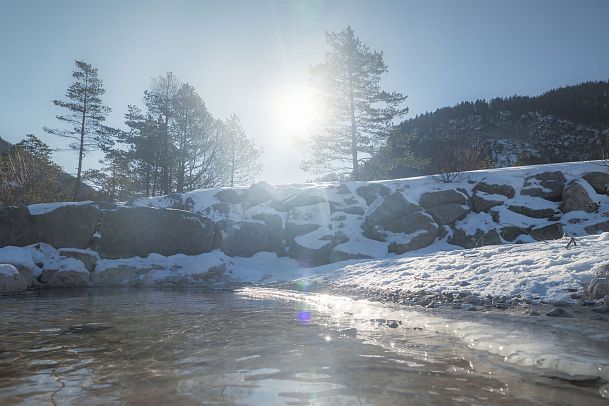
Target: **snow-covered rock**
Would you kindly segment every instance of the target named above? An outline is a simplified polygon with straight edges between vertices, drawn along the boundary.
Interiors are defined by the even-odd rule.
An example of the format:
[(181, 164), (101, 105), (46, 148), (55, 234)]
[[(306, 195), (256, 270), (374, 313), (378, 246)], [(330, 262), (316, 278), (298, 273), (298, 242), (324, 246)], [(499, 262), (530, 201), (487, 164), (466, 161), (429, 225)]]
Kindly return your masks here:
[(215, 247), (220, 249), (226, 254), (230, 256), (250, 257), (258, 252), (269, 250), (270, 234), (269, 230), (264, 222), (260, 221), (240, 220), (241, 221), (226, 219), (216, 223), (216, 240)]
[(28, 285), (27, 281), (17, 269), (16, 267), (10, 264), (0, 264), (0, 294), (6, 294), (24, 291), (27, 289)]
[(589, 213), (597, 210), (598, 204), (592, 198), (596, 193), (590, 185), (584, 180), (573, 180), (567, 184), (562, 193), (562, 212), (567, 213), (573, 211), (584, 211)]

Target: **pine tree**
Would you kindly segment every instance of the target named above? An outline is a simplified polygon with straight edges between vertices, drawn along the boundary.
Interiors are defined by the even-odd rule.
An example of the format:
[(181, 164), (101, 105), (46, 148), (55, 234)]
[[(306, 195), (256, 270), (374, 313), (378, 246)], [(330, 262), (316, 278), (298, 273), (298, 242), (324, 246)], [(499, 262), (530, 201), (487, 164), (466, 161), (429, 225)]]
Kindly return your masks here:
[(28, 153), (34, 157), (46, 163), (51, 163), (51, 153), (52, 151), (50, 147), (33, 134), (27, 134), (25, 138), (16, 144), (15, 143), (15, 147), (20, 149)]
[(157, 118), (157, 120), (160, 125), (159, 133), (160, 151), (159, 161), (161, 173), (161, 187), (162, 193), (167, 194), (171, 193), (172, 185), (172, 175), (171, 170), (173, 165), (174, 155), (170, 131), (170, 127), (174, 118), (175, 108), (175, 97), (181, 84), (172, 72), (168, 72), (154, 80), (150, 90), (145, 92), (145, 103), (150, 115)]
[(325, 62), (311, 68), (312, 82), (319, 91), (327, 116), (322, 124), (319, 132), (312, 137), (309, 147), (310, 158), (302, 163), (302, 168), (307, 171), (321, 172), (344, 171), (350, 170), (354, 180), (360, 179), (359, 168), (365, 157), (373, 153), (393, 126), (393, 121), (407, 113), (408, 109), (401, 106), (406, 97), (399, 93), (382, 91), (380, 87), (381, 74), (388, 72), (381, 52), (372, 51), (357, 38), (351, 28), (347, 28), (339, 33), (326, 33), (326, 39), (330, 49), (326, 55)]
[(209, 178), (212, 174), (210, 170), (217, 156), (217, 142), (214, 138), (213, 131), (213, 118), (207, 110), (203, 101), (199, 95), (191, 85), (184, 83), (176, 93), (174, 103), (174, 119), (171, 127), (176, 154), (176, 188), (177, 192), (212, 183)]
[(260, 161), (262, 149), (257, 149), (252, 139), (248, 139), (242, 127), (241, 121), (237, 115), (233, 114), (230, 118), (225, 121), (222, 126), (225, 166), (227, 173), (228, 186), (232, 187), (236, 184), (242, 185), (250, 182), (262, 171), (262, 165)]
[(68, 88), (66, 95), (67, 100), (52, 100), (55, 105), (69, 110), (66, 115), (56, 115), (57, 119), (66, 123), (70, 126), (65, 129), (58, 129), (44, 128), (46, 132), (74, 141), (68, 147), (78, 153), (78, 161), (77, 174), (73, 199), (78, 200), (80, 196), (83, 159), (87, 152), (104, 147), (108, 142), (108, 134), (107, 129), (103, 124), (111, 109), (102, 103), (101, 97), (105, 92), (102, 81), (99, 77), (97, 69), (86, 62), (75, 60), (76, 68), (72, 75), (75, 80)]

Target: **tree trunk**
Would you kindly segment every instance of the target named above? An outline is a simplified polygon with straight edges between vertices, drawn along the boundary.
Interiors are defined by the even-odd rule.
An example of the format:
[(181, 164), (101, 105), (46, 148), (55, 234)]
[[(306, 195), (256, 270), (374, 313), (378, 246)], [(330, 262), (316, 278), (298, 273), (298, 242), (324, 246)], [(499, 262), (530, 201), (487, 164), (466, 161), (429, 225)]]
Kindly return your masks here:
[[(86, 90), (85, 90), (81, 123), (80, 139), (79, 152), (79, 159), (78, 163), (76, 183), (75, 187), (73, 200), (76, 201), (78, 200), (80, 193), (81, 175), (82, 169), (82, 165), (84, 149), (85, 125), (86, 118), (87, 102), (87, 94)], [(85, 78), (85, 89), (87, 88), (88, 83)]]
[(234, 186), (234, 182), (235, 164), (235, 145), (232, 146), (232, 150), (231, 171), (231, 176), (230, 187), (232, 187)]
[(351, 131), (351, 148), (352, 156), (353, 176), (353, 180), (359, 180), (358, 160), (357, 139), (357, 128), (355, 118), (355, 111), (354, 98), (353, 87), (354, 86), (350, 85), (350, 92), (349, 96), (350, 102), (350, 109)]

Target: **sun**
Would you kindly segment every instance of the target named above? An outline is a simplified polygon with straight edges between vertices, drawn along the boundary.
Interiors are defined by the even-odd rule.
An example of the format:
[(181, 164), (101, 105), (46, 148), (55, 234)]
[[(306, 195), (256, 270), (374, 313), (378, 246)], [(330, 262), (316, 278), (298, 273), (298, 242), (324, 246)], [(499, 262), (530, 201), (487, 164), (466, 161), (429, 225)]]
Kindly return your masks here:
[(273, 101), (273, 118), (277, 131), (284, 136), (296, 136), (300, 137), (307, 136), (313, 131), (316, 122), (320, 119), (321, 113), (319, 104), (312, 90), (304, 85), (299, 87), (288, 87), (280, 91), (278, 91)]

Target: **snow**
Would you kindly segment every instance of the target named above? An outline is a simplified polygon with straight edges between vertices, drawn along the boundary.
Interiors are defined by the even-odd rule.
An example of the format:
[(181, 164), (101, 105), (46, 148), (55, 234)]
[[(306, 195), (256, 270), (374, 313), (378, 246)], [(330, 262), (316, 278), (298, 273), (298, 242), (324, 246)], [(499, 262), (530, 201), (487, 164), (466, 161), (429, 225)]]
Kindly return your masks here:
[(15, 276), (19, 274), (19, 272), (13, 265), (7, 264), (0, 264), (0, 275), (4, 276), (5, 277), (11, 277)]
[(61, 207), (67, 206), (86, 205), (94, 203), (93, 201), (82, 201), (78, 202), (67, 202), (45, 203), (33, 204), (28, 206), (28, 209), (31, 215), (39, 215), (47, 213)]
[(313, 249), (319, 249), (329, 244), (330, 240), (326, 239), (322, 239), (325, 237), (334, 238), (334, 235), (332, 231), (326, 227), (321, 227), (311, 232), (294, 238), (295, 242), (299, 245), (306, 248)]
[(566, 249), (568, 239), (526, 244), (512, 244), (483, 247), (469, 250), (455, 249), (448, 251), (420, 251), (382, 260), (371, 260), (359, 261), (314, 277), (308, 277), (302, 282), (314, 282), (329, 283), (337, 287), (358, 287), (366, 289), (389, 291), (395, 290), (410, 291), (422, 290), (439, 293), (467, 291), (482, 296), (512, 296), (519, 295), (524, 299), (557, 303), (576, 301), (570, 297), (573, 291), (582, 291), (594, 274), (595, 267), (602, 263), (609, 263), (609, 232), (599, 235), (578, 238), (578, 247)]

